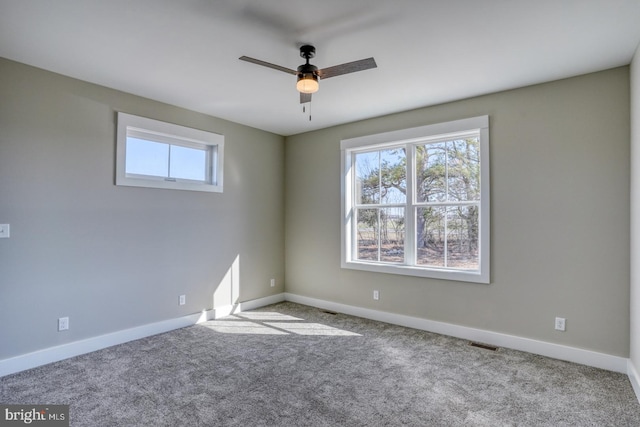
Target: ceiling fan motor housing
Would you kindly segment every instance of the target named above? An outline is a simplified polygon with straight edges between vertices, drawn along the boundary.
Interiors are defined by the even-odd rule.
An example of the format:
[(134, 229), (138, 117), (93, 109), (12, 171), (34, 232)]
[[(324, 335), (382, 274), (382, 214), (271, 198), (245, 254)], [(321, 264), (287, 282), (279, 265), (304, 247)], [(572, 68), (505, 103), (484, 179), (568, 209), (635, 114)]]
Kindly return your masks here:
[(300, 55), (301, 57), (306, 59), (310, 59), (315, 57), (316, 50), (314, 46), (310, 45), (304, 45), (300, 47)]
[(301, 65), (297, 69), (298, 81), (301, 79), (312, 79), (316, 81), (318, 80), (318, 70), (317, 66), (309, 63), (309, 59), (313, 58), (315, 55), (315, 47), (309, 45), (305, 45), (300, 48), (300, 56), (306, 59), (306, 63)]
[(297, 69), (298, 73), (298, 75), (303, 74), (310, 74), (317, 75), (317, 71), (318, 69), (315, 65), (309, 64), (302, 64), (304, 65), (300, 65)]

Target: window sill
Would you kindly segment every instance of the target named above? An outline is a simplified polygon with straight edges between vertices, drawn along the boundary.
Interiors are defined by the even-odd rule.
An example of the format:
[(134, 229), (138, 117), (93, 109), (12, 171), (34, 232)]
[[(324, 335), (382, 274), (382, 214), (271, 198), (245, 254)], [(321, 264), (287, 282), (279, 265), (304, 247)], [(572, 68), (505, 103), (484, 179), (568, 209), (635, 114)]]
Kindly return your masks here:
[(223, 193), (223, 188), (221, 186), (203, 183), (188, 182), (177, 180), (155, 179), (133, 178), (125, 176), (116, 176), (116, 185), (123, 186), (153, 188), (179, 190)]
[(470, 271), (430, 268), (425, 268), (405, 265), (393, 264), (370, 263), (361, 261), (343, 261), (341, 267), (345, 269), (350, 269), (380, 273), (394, 274), (418, 277), (467, 282), (486, 284), (490, 283), (489, 277), (486, 277), (478, 271)]

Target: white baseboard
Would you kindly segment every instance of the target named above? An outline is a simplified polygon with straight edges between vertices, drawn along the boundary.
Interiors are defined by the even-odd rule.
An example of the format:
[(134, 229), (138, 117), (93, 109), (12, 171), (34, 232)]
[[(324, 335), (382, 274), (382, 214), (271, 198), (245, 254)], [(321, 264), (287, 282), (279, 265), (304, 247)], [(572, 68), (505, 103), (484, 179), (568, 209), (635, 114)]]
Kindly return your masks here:
[(83, 354), (154, 335), (189, 326), (209, 320), (223, 317), (234, 313), (284, 301), (284, 293), (272, 296), (245, 302), (235, 305), (220, 307), (202, 312), (132, 328), (40, 350), (6, 359), (0, 360), (0, 377)]
[(240, 303), (241, 311), (246, 311), (272, 304), (285, 301), (285, 293), (280, 293), (275, 295), (274, 295), (252, 300)]
[(522, 351), (608, 370), (627, 374), (628, 368), (628, 359), (620, 357), (592, 351), (515, 336), (436, 321), (342, 304), (298, 295), (290, 293), (285, 293), (285, 300), (351, 315), (446, 335), (468, 340)]
[(640, 376), (638, 376), (638, 373), (630, 359), (629, 358), (627, 366), (627, 374), (628, 376), (636, 396), (640, 403)]
[(240, 304), (236, 304), (234, 305), (230, 305), (214, 308), (212, 311), (211, 317), (210, 315), (207, 320), (217, 319), (236, 313), (240, 311)]

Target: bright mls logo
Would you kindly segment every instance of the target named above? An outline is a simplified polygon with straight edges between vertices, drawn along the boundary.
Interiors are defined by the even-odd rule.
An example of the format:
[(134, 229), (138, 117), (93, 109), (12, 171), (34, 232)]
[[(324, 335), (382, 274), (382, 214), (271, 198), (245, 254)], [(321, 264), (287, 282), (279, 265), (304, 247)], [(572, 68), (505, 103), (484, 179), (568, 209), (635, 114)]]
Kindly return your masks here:
[(29, 425), (45, 427), (69, 427), (69, 405), (0, 405), (0, 427), (11, 426), (20, 426)]

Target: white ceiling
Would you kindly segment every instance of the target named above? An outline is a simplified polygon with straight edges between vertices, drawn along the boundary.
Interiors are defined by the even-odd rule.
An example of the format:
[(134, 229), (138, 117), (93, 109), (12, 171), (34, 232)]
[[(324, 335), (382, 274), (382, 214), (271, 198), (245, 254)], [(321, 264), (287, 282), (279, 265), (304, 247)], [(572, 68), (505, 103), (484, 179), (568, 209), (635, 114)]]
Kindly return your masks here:
[[(362, 119), (553, 80), (629, 64), (640, 41), (640, 0), (314, 0), (0, 0), (0, 56), (55, 72), (280, 134), (290, 135)], [(310, 62), (322, 68), (373, 56), (379, 68), (337, 77), (320, 83), (320, 91), (313, 96), (311, 122), (301, 108), (295, 86), (295, 76), (237, 60), (245, 55), (294, 69), (304, 61), (299, 56), (299, 45), (315, 44), (318, 55)]]

